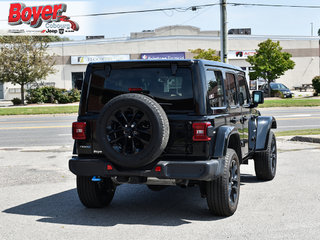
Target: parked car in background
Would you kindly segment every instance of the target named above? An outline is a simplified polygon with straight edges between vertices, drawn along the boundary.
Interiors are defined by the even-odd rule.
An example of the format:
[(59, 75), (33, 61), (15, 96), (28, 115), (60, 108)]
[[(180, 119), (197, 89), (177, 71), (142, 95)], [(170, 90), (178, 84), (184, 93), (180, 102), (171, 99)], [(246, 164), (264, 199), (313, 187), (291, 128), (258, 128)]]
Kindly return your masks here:
[[(292, 98), (292, 94), (293, 95), (289, 88), (284, 85), (285, 84), (279, 83), (270, 83), (271, 93), (271, 97), (282, 97), (282, 95), (286, 98)], [(268, 84), (263, 84), (260, 89), (263, 91), (265, 96), (268, 96)]]

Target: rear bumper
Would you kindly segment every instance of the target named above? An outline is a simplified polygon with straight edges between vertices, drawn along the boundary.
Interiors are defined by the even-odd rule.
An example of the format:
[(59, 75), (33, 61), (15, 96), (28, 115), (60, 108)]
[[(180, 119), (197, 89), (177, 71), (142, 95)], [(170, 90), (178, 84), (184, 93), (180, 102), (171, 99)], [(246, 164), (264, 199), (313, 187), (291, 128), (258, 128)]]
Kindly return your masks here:
[(75, 157), (69, 160), (69, 167), (70, 171), (76, 175), (81, 176), (97, 176), (104, 177), (121, 176), (132, 177), (136, 176), (145, 177), (155, 177), (161, 179), (179, 179), (196, 180), (209, 181), (215, 179), (221, 175), (223, 170), (223, 159), (217, 159), (201, 161), (159, 161), (153, 169), (149, 170), (117, 170), (115, 166), (112, 163), (108, 162), (104, 159), (84, 159)]

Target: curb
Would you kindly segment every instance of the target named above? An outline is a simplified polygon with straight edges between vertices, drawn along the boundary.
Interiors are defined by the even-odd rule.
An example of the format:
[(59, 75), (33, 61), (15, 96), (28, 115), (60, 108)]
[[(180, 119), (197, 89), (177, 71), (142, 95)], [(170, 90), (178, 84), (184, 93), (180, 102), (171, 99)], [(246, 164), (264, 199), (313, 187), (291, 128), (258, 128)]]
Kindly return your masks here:
[(306, 142), (312, 143), (316, 143), (320, 144), (320, 138), (308, 137), (296, 136), (288, 140), (291, 141)]

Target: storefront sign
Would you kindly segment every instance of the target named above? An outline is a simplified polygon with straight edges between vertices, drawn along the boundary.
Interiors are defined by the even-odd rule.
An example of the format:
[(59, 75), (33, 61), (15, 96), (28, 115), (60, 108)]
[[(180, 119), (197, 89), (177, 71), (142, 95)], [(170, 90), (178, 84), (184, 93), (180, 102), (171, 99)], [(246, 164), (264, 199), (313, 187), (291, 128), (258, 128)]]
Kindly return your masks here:
[(241, 50), (237, 51), (228, 51), (228, 59), (247, 59), (248, 56), (252, 56), (257, 53), (256, 52), (255, 50)]
[(158, 60), (168, 60), (181, 59), (185, 59), (185, 53), (183, 52), (168, 52), (164, 53), (142, 53), (141, 55), (141, 59)]
[(87, 64), (91, 62), (98, 62), (111, 61), (128, 60), (130, 59), (130, 55), (99, 55), (95, 56), (71, 56), (71, 64)]
[[(11, 3), (9, 9), (8, 24), (11, 26), (15, 26), (23, 24), (28, 24), (33, 30), (29, 33), (54, 34), (61, 34), (74, 32), (79, 30), (79, 25), (77, 22), (70, 20), (66, 13), (67, 5), (62, 3), (56, 4), (52, 4), (48, 3), (44, 5), (34, 6), (27, 6), (23, 3)], [(43, 29), (43, 24), (45, 25), (45, 29)], [(43, 22), (48, 22), (45, 24)]]

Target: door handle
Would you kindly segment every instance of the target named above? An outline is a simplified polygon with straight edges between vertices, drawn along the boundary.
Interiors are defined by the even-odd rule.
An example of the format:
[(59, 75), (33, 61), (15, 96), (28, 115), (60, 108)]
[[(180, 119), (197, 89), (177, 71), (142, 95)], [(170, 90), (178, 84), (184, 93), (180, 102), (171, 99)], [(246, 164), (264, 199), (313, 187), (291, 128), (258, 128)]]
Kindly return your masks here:
[(234, 117), (230, 119), (230, 122), (236, 124), (237, 123), (237, 119), (238, 118)]
[(241, 124), (245, 124), (243, 123), (249, 119), (245, 116), (240, 119)]

